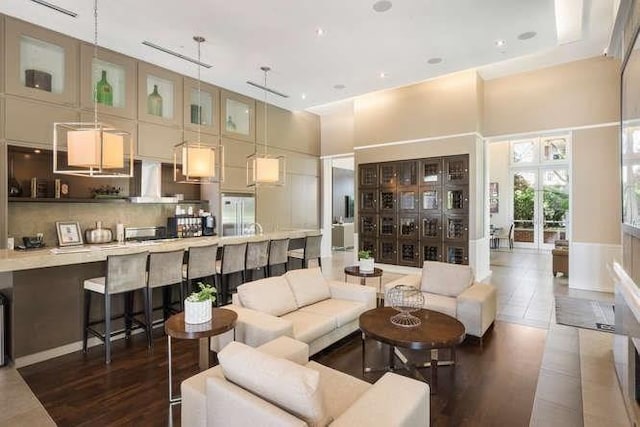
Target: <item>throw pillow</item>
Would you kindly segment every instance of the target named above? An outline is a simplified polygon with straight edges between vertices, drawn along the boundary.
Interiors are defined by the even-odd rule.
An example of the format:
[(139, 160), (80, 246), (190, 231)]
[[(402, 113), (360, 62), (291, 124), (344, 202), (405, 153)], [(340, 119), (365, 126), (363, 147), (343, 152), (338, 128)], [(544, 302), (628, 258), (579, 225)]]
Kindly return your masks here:
[(329, 298), (331, 297), (330, 288), (319, 267), (312, 268), (293, 270), (288, 271), (284, 276), (289, 284), (299, 307), (303, 307)]
[(473, 283), (473, 272), (470, 266), (452, 264), (441, 262), (425, 261), (423, 265), (421, 284), (421, 290), (425, 292), (452, 297), (456, 297), (466, 289)]
[(219, 362), (226, 379), (302, 419), (310, 426), (326, 426), (331, 420), (326, 411), (320, 387), (320, 376), (318, 372), (285, 359), (275, 357), (261, 352), (244, 344), (236, 342), (230, 342), (218, 355)]
[(295, 298), (287, 281), (284, 277), (278, 276), (251, 282), (238, 286), (237, 291), (242, 306), (251, 309), (276, 316), (281, 316), (285, 314), (298, 309)]

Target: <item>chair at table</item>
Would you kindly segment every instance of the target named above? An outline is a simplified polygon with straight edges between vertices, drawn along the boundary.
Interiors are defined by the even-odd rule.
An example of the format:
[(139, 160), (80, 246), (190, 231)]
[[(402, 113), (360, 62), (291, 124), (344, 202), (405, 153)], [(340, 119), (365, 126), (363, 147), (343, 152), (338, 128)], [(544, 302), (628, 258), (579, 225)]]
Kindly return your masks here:
[(248, 242), (247, 245), (245, 261), (245, 269), (247, 273), (245, 279), (248, 280), (255, 280), (255, 273), (262, 270), (264, 278), (267, 276), (266, 269), (268, 264), (269, 252), (269, 240), (262, 240), (264, 241)]
[(216, 262), (216, 268), (219, 279), (221, 293), (220, 294), (221, 298), (219, 300), (222, 305), (227, 304), (229, 301), (232, 290), (229, 285), (229, 275), (236, 273), (240, 273), (241, 277), (241, 283), (244, 283), (245, 275), (245, 259), (247, 246), (246, 241), (242, 243), (232, 244), (225, 244), (222, 248), (222, 255), (221, 260)]
[(304, 247), (300, 249), (290, 250), (288, 254), (289, 259), (296, 259), (301, 261), (301, 268), (308, 268), (310, 260), (317, 259), (318, 264), (321, 268), (321, 245), (322, 235), (316, 235), (312, 236), (305, 236)]
[(183, 263), (185, 252), (181, 249), (173, 251), (150, 253), (148, 265), (148, 280), (149, 296), (148, 300), (150, 313), (153, 314), (153, 290), (157, 288), (162, 288), (162, 301), (163, 319), (166, 321), (171, 314), (175, 312), (172, 308), (172, 286), (179, 285), (179, 299), (181, 311), (184, 303), (184, 290), (182, 285), (183, 277)]
[(508, 244), (509, 251), (513, 249), (514, 237), (514, 224), (512, 223), (507, 233), (503, 228), (500, 233), (494, 236), (496, 243), (495, 249), (499, 249), (503, 240)]
[[(84, 290), (83, 343), (83, 352), (87, 352), (88, 333), (100, 338), (105, 344), (105, 363), (109, 364), (111, 360), (111, 337), (124, 332), (128, 338), (134, 323), (145, 330), (149, 348), (151, 344), (151, 316), (149, 310), (149, 297), (146, 278), (148, 252), (108, 256), (106, 263), (106, 276), (86, 279), (83, 284)], [(111, 322), (117, 318), (112, 318), (111, 308), (112, 296), (121, 294), (124, 296), (125, 302), (125, 330), (112, 331)], [(104, 296), (104, 320), (90, 322), (91, 296), (93, 292)], [(137, 290), (141, 290), (144, 296), (144, 322), (139, 321), (133, 317), (132, 310), (133, 302), (132, 293)], [(99, 323), (104, 323), (104, 334), (94, 330), (92, 326)]]
[(191, 294), (195, 290), (192, 282), (196, 279), (203, 279), (203, 281), (207, 281), (211, 280), (213, 285), (217, 288), (218, 292), (222, 291), (216, 281), (216, 260), (218, 249), (218, 244), (203, 246), (197, 246), (189, 247), (187, 264), (183, 268), (183, 286), (187, 287), (182, 291), (185, 297)]
[(287, 272), (288, 252), (289, 245), (290, 239), (285, 237), (284, 239), (277, 239), (269, 241), (268, 261), (267, 272), (269, 277), (274, 276), (274, 267), (283, 266), (285, 274)]

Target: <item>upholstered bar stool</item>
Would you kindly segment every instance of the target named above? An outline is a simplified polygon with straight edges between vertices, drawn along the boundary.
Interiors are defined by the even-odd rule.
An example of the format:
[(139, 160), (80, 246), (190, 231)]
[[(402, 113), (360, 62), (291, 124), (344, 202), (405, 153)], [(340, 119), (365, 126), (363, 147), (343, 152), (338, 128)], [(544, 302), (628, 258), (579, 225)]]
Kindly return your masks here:
[(218, 244), (190, 247), (188, 251), (188, 259), (187, 263), (183, 268), (183, 277), (186, 290), (183, 290), (183, 295), (187, 296), (194, 290), (192, 283), (194, 279), (213, 279), (213, 285), (220, 291), (216, 282), (216, 260), (218, 249)]
[(241, 273), (241, 283), (243, 283), (245, 278), (245, 260), (247, 244), (244, 241), (243, 243), (231, 244), (225, 244), (222, 249), (222, 255), (221, 260), (217, 262), (217, 272), (219, 276), (219, 280), (221, 291), (221, 304), (228, 304), (231, 292), (229, 285), (229, 275), (235, 273)]
[(288, 255), (290, 259), (297, 259), (301, 261), (302, 268), (308, 268), (309, 264), (309, 260), (317, 259), (319, 265), (321, 268), (321, 245), (322, 235), (317, 235), (313, 236), (306, 236), (305, 238), (304, 247), (301, 249), (297, 249), (289, 251)]
[(148, 268), (149, 308), (151, 315), (153, 315), (153, 289), (162, 288), (162, 300), (163, 320), (167, 320), (172, 313), (172, 301), (171, 294), (172, 286), (177, 285), (179, 286), (180, 305), (181, 309), (184, 299), (184, 291), (182, 286), (183, 274), (183, 263), (185, 252), (181, 249), (173, 251), (159, 252), (150, 253), (149, 257)]
[(267, 276), (266, 269), (268, 262), (269, 240), (262, 240), (264, 241), (248, 242), (247, 245), (245, 263), (245, 269), (248, 274), (245, 274), (245, 280), (255, 280), (255, 273), (262, 270), (264, 278)]
[(274, 267), (280, 266), (280, 265), (284, 266), (284, 272), (287, 272), (288, 253), (289, 243), (289, 237), (284, 239), (278, 239), (269, 241), (268, 262), (268, 266), (267, 268), (268, 276), (271, 277), (274, 275)]
[[(124, 293), (125, 301), (125, 334), (130, 335), (130, 326), (133, 322), (145, 329), (148, 345), (151, 346), (151, 316), (149, 310), (149, 298), (146, 281), (147, 260), (148, 252), (108, 256), (106, 263), (106, 276), (88, 279), (84, 281), (84, 297), (83, 342), (83, 353), (87, 351), (88, 332), (99, 338), (105, 343), (105, 364), (111, 363), (111, 337), (123, 332), (122, 330), (112, 331), (111, 324), (112, 319), (111, 310), (111, 296)], [(142, 290), (144, 295), (144, 308), (145, 322), (140, 322), (133, 318), (129, 304), (127, 304), (128, 294), (136, 290)], [(104, 321), (89, 322), (92, 293), (102, 294), (104, 298)], [(91, 326), (104, 322), (104, 335), (95, 330)]]

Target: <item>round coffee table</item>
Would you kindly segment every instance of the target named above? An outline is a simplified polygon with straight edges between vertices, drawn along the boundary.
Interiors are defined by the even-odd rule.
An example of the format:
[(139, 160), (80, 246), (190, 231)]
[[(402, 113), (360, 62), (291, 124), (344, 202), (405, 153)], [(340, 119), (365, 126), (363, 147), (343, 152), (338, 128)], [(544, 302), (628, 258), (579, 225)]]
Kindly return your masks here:
[(209, 366), (209, 338), (226, 332), (234, 329), (234, 341), (235, 339), (235, 326), (237, 318), (237, 313), (231, 310), (220, 308), (213, 308), (212, 319), (208, 322), (197, 324), (186, 324), (184, 321), (184, 312), (177, 313), (169, 318), (164, 325), (167, 336), (168, 344), (167, 348), (168, 354), (169, 392), (169, 399), (172, 404), (181, 402), (181, 396), (174, 397), (172, 391), (172, 360), (171, 341), (172, 337), (180, 339), (199, 339), (199, 365), (200, 371), (206, 370)]
[[(394, 325), (389, 319), (399, 312), (391, 307), (381, 307), (365, 311), (359, 318), (359, 325), (362, 332), (362, 359), (363, 373), (375, 371), (365, 366), (365, 345), (366, 337), (370, 337), (378, 341), (389, 345), (389, 366), (384, 370), (395, 370), (394, 361), (396, 355), (402, 361), (403, 365), (419, 379), (425, 380), (416, 368), (420, 367), (431, 367), (431, 389), (434, 394), (437, 388), (437, 365), (455, 365), (455, 347), (465, 339), (465, 329), (462, 323), (453, 317), (434, 311), (422, 309), (411, 314), (421, 319), (421, 324), (415, 327), (405, 327)], [(424, 365), (419, 366), (413, 365), (397, 348), (404, 348), (414, 350), (431, 350), (431, 361)], [(439, 362), (437, 350), (447, 348), (451, 350), (451, 360)]]

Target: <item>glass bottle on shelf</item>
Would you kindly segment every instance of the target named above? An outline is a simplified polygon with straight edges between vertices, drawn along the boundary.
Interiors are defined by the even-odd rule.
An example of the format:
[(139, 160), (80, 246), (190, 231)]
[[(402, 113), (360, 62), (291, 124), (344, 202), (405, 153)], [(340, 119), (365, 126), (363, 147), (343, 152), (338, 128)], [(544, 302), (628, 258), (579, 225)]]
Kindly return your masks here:
[(231, 116), (229, 116), (227, 121), (226, 124), (226, 129), (230, 131), (236, 131), (237, 129), (237, 127)]
[(107, 74), (106, 70), (102, 70), (101, 75), (101, 80), (97, 82), (96, 89), (96, 99), (98, 103), (109, 106), (113, 106), (113, 94), (112, 87), (107, 80)]
[(154, 85), (153, 91), (148, 97), (148, 114), (157, 116), (162, 117), (162, 103), (163, 101), (161, 96), (158, 92), (158, 86)]

